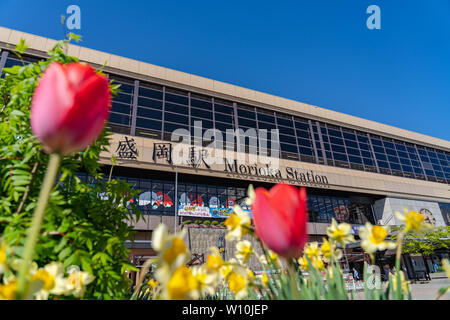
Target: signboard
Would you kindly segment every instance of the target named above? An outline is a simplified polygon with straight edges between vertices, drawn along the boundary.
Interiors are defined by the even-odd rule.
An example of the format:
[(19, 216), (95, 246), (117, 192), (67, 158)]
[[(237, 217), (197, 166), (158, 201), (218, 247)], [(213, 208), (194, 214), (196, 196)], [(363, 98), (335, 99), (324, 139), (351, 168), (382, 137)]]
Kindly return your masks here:
[[(203, 206), (189, 205), (179, 205), (178, 210), (178, 215), (181, 216), (197, 217), (212, 218), (221, 218), (225, 219), (229, 217), (233, 211), (233, 207), (227, 208), (207, 207)], [(245, 211), (251, 213), (247, 210), (243, 210)]]

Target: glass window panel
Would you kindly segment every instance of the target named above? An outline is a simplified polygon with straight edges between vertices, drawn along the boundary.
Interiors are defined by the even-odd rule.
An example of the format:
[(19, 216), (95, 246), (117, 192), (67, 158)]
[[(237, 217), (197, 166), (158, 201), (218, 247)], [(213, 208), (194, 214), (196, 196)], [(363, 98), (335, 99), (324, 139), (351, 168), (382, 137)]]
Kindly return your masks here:
[(245, 118), (254, 120), (255, 118), (255, 113), (252, 111), (240, 109), (237, 110), (237, 111), (239, 118), (243, 117)]
[(186, 96), (181, 96), (169, 93), (166, 92), (165, 99), (167, 101), (182, 104), (187, 105), (188, 103), (188, 97)]
[(137, 117), (136, 120), (136, 126), (141, 128), (154, 130), (157, 131), (161, 131), (161, 123), (162, 122), (158, 121)]
[(191, 116), (196, 117), (198, 117), (211, 120), (213, 119), (212, 114), (212, 112), (207, 111), (199, 109), (193, 108), (191, 108)]
[(231, 124), (234, 122), (233, 119), (233, 118), (231, 115), (227, 115), (219, 113), (216, 113), (215, 116), (215, 120), (218, 121)]
[(147, 88), (141, 86), (139, 89), (139, 96), (150, 98), (152, 98), (162, 100), (163, 96), (163, 93), (160, 91), (155, 90)]
[(109, 121), (112, 123), (126, 125), (130, 125), (130, 117), (127, 115), (120, 114), (112, 112), (111, 112), (109, 117)]
[(288, 127), (289, 128), (293, 128), (293, 123), (292, 119), (288, 119), (277, 117), (277, 124), (280, 126)]
[(137, 112), (137, 116), (149, 118), (156, 120), (162, 120), (162, 112), (160, 111), (155, 110), (146, 108), (138, 107)]
[(130, 114), (131, 108), (131, 106), (130, 105), (114, 102), (112, 104), (111, 112), (112, 111), (125, 114)]
[(212, 102), (202, 101), (204, 100), (199, 100), (191, 98), (191, 106), (202, 109), (212, 111)]
[(165, 111), (167, 111), (182, 114), (184, 115), (188, 115), (188, 107), (186, 106), (178, 105), (170, 103), (165, 103)]
[(133, 98), (133, 96), (125, 93), (120, 93), (113, 97), (113, 101), (121, 102), (123, 103), (132, 104)]
[(230, 115), (232, 115), (234, 114), (233, 109), (233, 107), (223, 105), (215, 103), (214, 106), (215, 112), (218, 112)]
[(157, 100), (139, 97), (138, 100), (138, 105), (140, 106), (149, 107), (161, 110), (162, 108), (162, 102)]

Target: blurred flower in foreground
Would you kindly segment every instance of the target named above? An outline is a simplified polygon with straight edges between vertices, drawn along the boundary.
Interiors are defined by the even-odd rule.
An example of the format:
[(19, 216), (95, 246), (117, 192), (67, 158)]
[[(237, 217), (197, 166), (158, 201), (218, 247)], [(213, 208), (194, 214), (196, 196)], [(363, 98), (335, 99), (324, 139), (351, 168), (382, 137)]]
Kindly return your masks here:
[(175, 300), (194, 299), (198, 299), (198, 293), (197, 289), (198, 287), (198, 283), (195, 277), (190, 269), (186, 266), (182, 265), (174, 272), (168, 283), (166, 287), (163, 291), (163, 297), (167, 299)]
[(255, 190), (255, 196), (251, 207), (256, 233), (260, 240), (269, 248), (281, 256), (288, 258), (298, 258), (301, 254), (308, 237), (307, 232), (307, 219), (306, 188), (300, 188), (300, 190), (293, 186), (285, 184), (277, 184), (268, 191), (262, 187)]
[(100, 75), (89, 65), (78, 63), (72, 63), (64, 65), (53, 61), (44, 72), (34, 92), (31, 108), (31, 126), (33, 134), (39, 139), (48, 153), (58, 153), (62, 155), (67, 155), (75, 151), (81, 151), (94, 141), (100, 134), (108, 117), (111, 103), (111, 95), (108, 82), (105, 76)]
[(231, 292), (235, 295), (236, 299), (242, 299), (246, 297), (248, 293), (247, 290), (247, 277), (244, 275), (238, 272), (232, 272), (227, 278), (228, 282), (228, 286)]
[[(400, 277), (402, 289), (406, 295), (407, 294), (410, 292), (410, 283), (409, 281), (405, 281), (405, 277), (403, 272), (401, 270), (400, 273)], [(390, 277), (392, 280), (394, 289), (395, 288), (397, 288), (397, 277), (395, 274)]]
[(442, 266), (444, 270), (445, 271), (448, 278), (450, 279), (450, 263), (448, 259), (443, 259), (442, 262)]
[(95, 279), (95, 277), (88, 273), (83, 271), (75, 271), (71, 273), (70, 273), (67, 279), (67, 290), (68, 292), (76, 297), (82, 297), (86, 289), (86, 286), (90, 283)]
[(16, 281), (12, 281), (6, 284), (0, 285), (0, 300), (12, 300), (16, 299), (17, 292), (18, 288)]
[[(47, 300), (49, 295), (50, 294), (61, 295), (66, 293), (67, 287), (67, 283), (64, 277), (64, 268), (62, 263), (53, 262), (38, 270), (31, 276), (32, 280), (39, 280), (43, 282), (42, 288), (36, 295), (37, 300)], [(85, 285), (89, 284), (85, 282)]]
[(412, 230), (420, 233), (421, 232), (432, 228), (433, 226), (429, 224), (424, 222), (425, 220), (424, 216), (421, 214), (415, 211), (408, 211), (405, 207), (404, 212), (404, 214), (402, 214), (398, 211), (394, 212), (397, 218), (405, 223), (405, 232)]
[(331, 242), (324, 238), (321, 246), (320, 249), (324, 259), (326, 262), (330, 262), (333, 256), (336, 260), (338, 260), (342, 258), (342, 251), (339, 249), (337, 249), (334, 242)]
[(0, 274), (4, 273), (7, 269), (8, 268), (7, 264), (6, 247), (6, 246), (3, 242), (0, 246)]
[(236, 246), (237, 250), (236, 257), (239, 261), (242, 264), (246, 264), (250, 258), (253, 253), (253, 250), (251, 242), (247, 240), (243, 240), (238, 242), (237, 242)]
[(332, 225), (331, 226), (327, 228), (327, 234), (330, 239), (339, 243), (343, 246), (347, 245), (346, 244), (351, 242), (355, 242), (354, 236), (351, 233), (351, 225), (347, 223), (343, 223), (337, 224), (336, 220), (333, 217), (332, 221)]
[(359, 230), (359, 235), (361, 239), (361, 246), (367, 253), (372, 254), (377, 251), (382, 251), (388, 249), (393, 249), (396, 247), (396, 243), (385, 240), (388, 234), (388, 230), (383, 226), (376, 225), (372, 225), (367, 221), (366, 225)]

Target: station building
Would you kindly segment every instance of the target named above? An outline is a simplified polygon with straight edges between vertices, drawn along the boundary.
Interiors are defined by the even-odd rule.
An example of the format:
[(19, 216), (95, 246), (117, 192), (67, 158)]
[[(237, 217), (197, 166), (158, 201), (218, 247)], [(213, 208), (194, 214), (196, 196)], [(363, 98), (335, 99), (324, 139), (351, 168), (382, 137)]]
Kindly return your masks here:
[[(137, 232), (135, 243), (129, 243), (134, 258), (152, 256), (151, 233), (159, 223), (166, 223), (170, 230), (178, 230), (186, 223), (199, 224), (206, 220), (217, 228), (232, 211), (234, 204), (242, 204), (249, 184), (269, 188), (276, 183), (282, 182), (307, 187), (309, 215), (308, 229), (311, 239), (321, 241), (332, 218), (350, 223), (354, 234), (367, 220), (373, 224), (390, 225), (400, 224), (393, 212), (406, 208), (422, 213), (428, 222), (441, 226), (450, 225), (450, 142), (414, 132), (222, 82), (70, 44), (67, 53), (98, 68), (107, 65), (101, 69), (112, 79), (121, 85), (120, 92), (113, 100), (109, 126), (114, 134), (110, 151), (102, 154), (105, 173), (109, 173), (112, 155), (117, 158), (117, 164), (113, 169), (113, 176), (125, 180), (142, 193), (135, 201), (145, 215), (145, 220), (133, 222)], [(268, 165), (250, 160), (251, 148), (237, 134), (234, 145), (216, 147), (212, 140), (195, 143), (195, 132), (205, 133), (210, 128), (224, 133), (228, 130), (278, 130), (277, 170), (271, 170)], [(0, 69), (21, 63), (11, 49), (24, 37), (29, 47), (23, 57), (25, 61), (35, 61), (46, 57), (46, 52), (56, 44), (54, 40), (0, 27)], [(181, 128), (190, 134), (194, 144), (189, 146), (185, 161), (175, 163), (173, 153), (179, 143), (173, 140), (173, 131)], [(233, 157), (209, 164), (207, 155), (226, 150)], [(266, 142), (258, 138), (257, 156), (272, 148), (271, 141), (268, 137)], [(425, 262), (422, 257), (408, 263), (413, 266)]]

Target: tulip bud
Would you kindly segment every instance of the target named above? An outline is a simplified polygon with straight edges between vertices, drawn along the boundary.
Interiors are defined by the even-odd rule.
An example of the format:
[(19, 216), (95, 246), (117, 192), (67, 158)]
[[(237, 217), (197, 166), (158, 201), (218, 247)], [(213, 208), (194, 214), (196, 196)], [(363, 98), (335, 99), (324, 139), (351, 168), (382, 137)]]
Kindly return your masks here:
[(31, 128), (33, 133), (43, 145), (45, 150), (50, 153), (58, 153), (62, 155), (67, 155), (73, 152), (82, 150), (95, 141), (102, 131), (109, 114), (111, 102), (111, 96), (108, 81), (104, 76), (97, 74), (93, 68), (88, 65), (79, 63), (72, 63), (65, 65), (55, 62), (47, 67), (40, 80), (35, 90), (31, 107)]
[(255, 197), (251, 208), (255, 227), (255, 232), (260, 239), (269, 249), (286, 258), (299, 258), (308, 239), (307, 228), (307, 214), (306, 189), (302, 188), (299, 190), (293, 186), (285, 184), (277, 184), (268, 191), (262, 187), (255, 190)]

